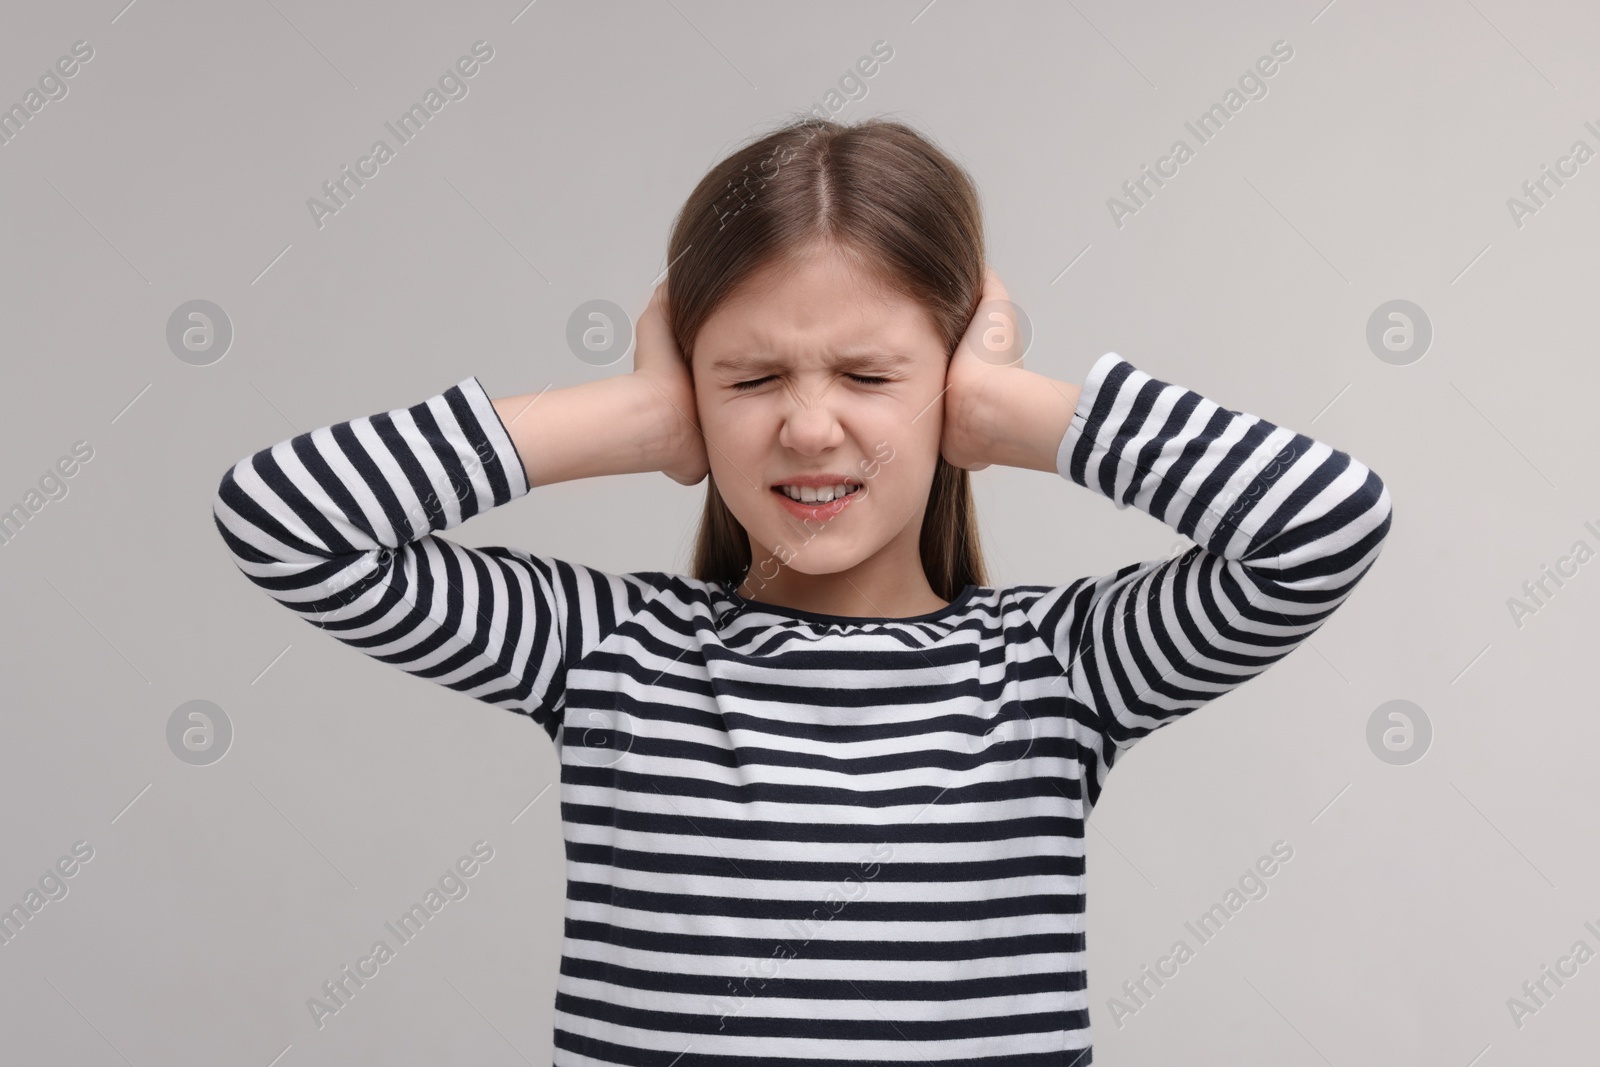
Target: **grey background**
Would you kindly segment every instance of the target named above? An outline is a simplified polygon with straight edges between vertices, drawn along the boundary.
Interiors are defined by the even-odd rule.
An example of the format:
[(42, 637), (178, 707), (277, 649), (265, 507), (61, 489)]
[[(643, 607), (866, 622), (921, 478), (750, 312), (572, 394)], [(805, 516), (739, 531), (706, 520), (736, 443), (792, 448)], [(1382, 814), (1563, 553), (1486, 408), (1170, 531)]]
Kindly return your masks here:
[[(478, 2), (426, 5), (116, 1), (8, 7), (0, 43), (0, 103), (13, 103), (80, 38), (96, 53), (0, 155), (0, 288), (6, 387), (0, 399), (0, 507), (11, 508), (78, 439), (95, 455), (0, 553), (5, 742), (0, 745), (0, 903), (9, 908), (78, 839), (95, 854), (0, 955), (0, 1059), (21, 1064), (548, 1063), (564, 882), (552, 745), (527, 722), (363, 658), (277, 606), (236, 572), (210, 520), (211, 494), (230, 463), (297, 432), (415, 402), (476, 373), (494, 397), (611, 376), (566, 351), (566, 316), (591, 298), (640, 312), (663, 268), (670, 219), (709, 164), (795, 107), (815, 106), (877, 39), (895, 51), (839, 120), (889, 113), (916, 124), (969, 168), (983, 193), (992, 261), (1037, 330), (1028, 368), (1075, 382), (1103, 352), (1349, 451), (1383, 476), (1396, 504), (1391, 543), (1353, 598), (1305, 648), (1244, 688), (1147, 740), (1115, 773), (1089, 827), (1089, 965), (1097, 1063), (1546, 1065), (1593, 1059), (1600, 962), (1589, 962), (1519, 1028), (1506, 1001), (1600, 923), (1593, 653), (1600, 564), (1588, 564), (1519, 628), (1507, 602), (1599, 523), (1593, 317), (1600, 161), (1591, 161), (1519, 229), (1505, 202), (1600, 122), (1600, 12), (1580, 3), (964, 3)], [(454, 532), (463, 543), (516, 545), (611, 570), (684, 569), (703, 491), (644, 474), (545, 487)], [(976, 476), (992, 583), (1061, 582), (1174, 551), (1176, 532), (1041, 472), (993, 468)], [(469, 888), (319, 1031), (305, 1003), (480, 838), (496, 850)], [(319, 230), (305, 204), (480, 38), (496, 52), (456, 99)], [(1119, 229), (1105, 205), (1281, 38), (1295, 53), (1227, 127)], [(1107, 1000), (1156, 960), (1279, 839), (1295, 856), (1140, 1012), (1117, 1023)], [(232, 320), (232, 349), (210, 366), (190, 366), (166, 347), (167, 316), (191, 299), (214, 300)], [(235, 732), (224, 759), (195, 767), (167, 748), (168, 717), (194, 698), (223, 707)], [(1368, 316), (1394, 298), (1421, 306), (1435, 335), (1420, 361), (1391, 366), (1366, 345)], [(1396, 698), (1418, 704), (1434, 730), (1424, 759), (1394, 767), (1368, 749), (1368, 718)]]

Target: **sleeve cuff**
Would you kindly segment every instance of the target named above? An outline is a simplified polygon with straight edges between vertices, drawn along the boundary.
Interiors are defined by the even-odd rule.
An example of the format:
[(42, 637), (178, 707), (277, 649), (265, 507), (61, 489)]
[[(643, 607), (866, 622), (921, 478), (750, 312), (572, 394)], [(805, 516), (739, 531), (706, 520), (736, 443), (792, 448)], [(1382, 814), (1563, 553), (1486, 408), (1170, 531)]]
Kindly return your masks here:
[(483, 457), (485, 466), (497, 465), (502, 468), (512, 501), (530, 492), (525, 465), (508, 429), (478, 378), (472, 375), (458, 383), (456, 387), (465, 399), (474, 419), (463, 423), (466, 432), (474, 439), (470, 442), (477, 453)]
[[(1081, 485), (1085, 484), (1081, 474), (1074, 478), (1072, 463), (1073, 457), (1088, 430), (1091, 418), (1109, 377), (1118, 366), (1127, 362), (1115, 352), (1106, 352), (1092, 365), (1085, 377), (1073, 417), (1058, 447), (1056, 459), (1056, 469), (1059, 476)], [(1123, 510), (1129, 506), (1127, 502), (1113, 498), (1114, 506)]]

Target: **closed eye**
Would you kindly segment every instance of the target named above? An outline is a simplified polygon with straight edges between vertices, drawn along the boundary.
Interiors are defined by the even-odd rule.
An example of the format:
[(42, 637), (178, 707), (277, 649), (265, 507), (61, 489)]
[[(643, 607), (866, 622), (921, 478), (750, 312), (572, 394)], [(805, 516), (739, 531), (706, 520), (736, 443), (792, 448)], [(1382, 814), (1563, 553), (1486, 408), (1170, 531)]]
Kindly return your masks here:
[[(731, 387), (737, 390), (746, 390), (755, 388), (771, 380), (773, 376), (768, 376), (763, 378), (734, 383)], [(849, 374), (846, 376), (860, 383), (869, 385), (888, 384), (892, 379)]]

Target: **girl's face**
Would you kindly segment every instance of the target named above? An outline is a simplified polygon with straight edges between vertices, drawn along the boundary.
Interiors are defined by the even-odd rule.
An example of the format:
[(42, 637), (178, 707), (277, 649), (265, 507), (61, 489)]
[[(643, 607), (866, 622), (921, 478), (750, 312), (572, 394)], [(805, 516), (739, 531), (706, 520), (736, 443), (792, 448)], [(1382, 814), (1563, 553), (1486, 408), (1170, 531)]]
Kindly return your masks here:
[[(925, 307), (884, 289), (832, 246), (817, 246), (791, 271), (778, 264), (753, 276), (705, 322), (695, 342), (693, 369), (698, 413), (712, 477), (722, 498), (750, 537), (752, 560), (743, 591), (794, 589), (796, 575), (839, 575), (867, 597), (928, 588), (920, 561), (919, 538), (939, 451), (947, 354)], [(783, 487), (804, 487), (809, 501), (790, 500)], [(840, 484), (853, 487), (847, 499), (827, 501)]]

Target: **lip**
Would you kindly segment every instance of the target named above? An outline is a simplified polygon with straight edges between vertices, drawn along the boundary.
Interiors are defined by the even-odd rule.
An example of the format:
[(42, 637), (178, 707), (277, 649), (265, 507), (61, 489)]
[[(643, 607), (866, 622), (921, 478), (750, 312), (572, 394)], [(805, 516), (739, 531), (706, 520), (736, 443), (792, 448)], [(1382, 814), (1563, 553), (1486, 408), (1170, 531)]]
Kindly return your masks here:
[[(842, 482), (861, 486), (855, 492), (825, 503), (808, 504), (793, 500), (775, 486), (769, 490), (778, 501), (791, 515), (801, 519), (826, 521), (835, 518), (854, 502), (868, 493), (868, 488), (864, 483), (843, 479), (819, 482), (824, 485), (834, 485)], [(807, 484), (796, 480), (778, 484), (802, 485)]]
[(862, 486), (861, 480), (848, 475), (828, 472), (820, 474), (795, 476), (773, 483), (774, 487), (787, 485), (816, 488), (841, 484)]

